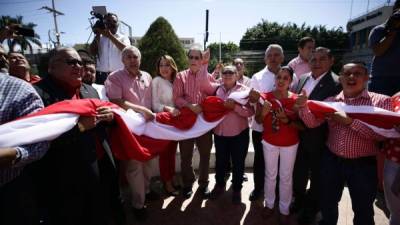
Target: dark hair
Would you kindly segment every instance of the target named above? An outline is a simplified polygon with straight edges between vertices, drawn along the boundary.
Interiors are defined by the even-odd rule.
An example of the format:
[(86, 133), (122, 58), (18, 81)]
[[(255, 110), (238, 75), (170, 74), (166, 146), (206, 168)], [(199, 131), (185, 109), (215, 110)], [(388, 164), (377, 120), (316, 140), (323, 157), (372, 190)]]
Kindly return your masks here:
[(291, 78), (293, 81), (294, 71), (290, 66), (289, 66), (284, 66), (279, 70), (284, 70), (289, 72)]
[(349, 62), (345, 64), (344, 64), (340, 72), (341, 75), (343, 73), (343, 69), (345, 65), (352, 64), (358, 65), (359, 66), (364, 69), (365, 74), (368, 74), (368, 69), (367, 64), (363, 61), (357, 60), (353, 60)]
[(304, 48), (307, 43), (310, 42), (311, 42), (315, 43), (315, 39), (311, 37), (307, 37), (309, 36), (305, 37), (304, 37), (299, 40), (298, 45), (299, 48)]
[(393, 11), (395, 11), (399, 9), (400, 7), (400, 0), (396, 0), (393, 6)]
[(325, 47), (320, 47), (322, 46), (318, 47), (313, 51), (316, 52), (321, 52), (326, 53), (329, 58), (332, 59), (333, 57), (333, 56), (330, 49)]
[(80, 49), (76, 51), (78, 52), (78, 53), (81, 58), (84, 65), (96, 65), (96, 62), (95, 61), (89, 52), (85, 50), (81, 49)]

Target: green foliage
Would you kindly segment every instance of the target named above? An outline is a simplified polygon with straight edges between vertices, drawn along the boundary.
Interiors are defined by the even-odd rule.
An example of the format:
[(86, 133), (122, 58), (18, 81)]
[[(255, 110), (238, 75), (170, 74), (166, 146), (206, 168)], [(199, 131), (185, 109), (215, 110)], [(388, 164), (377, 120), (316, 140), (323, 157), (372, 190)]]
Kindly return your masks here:
[(83, 43), (78, 43), (74, 45), (73, 48), (78, 51), (79, 50), (84, 50), (88, 51), (89, 47), (89, 45), (90, 44), (86, 43), (81, 44)]
[[(221, 43), (221, 59), (222, 63), (227, 64), (228, 62), (228, 64), (232, 62), (235, 56), (240, 50), (239, 46), (238, 46), (232, 42), (227, 42), (229, 43)], [(211, 56), (209, 64), (209, 71), (213, 71), (219, 60), (219, 43), (212, 43), (207, 46), (210, 50)]]
[[(32, 53), (32, 48), (33, 48), (32, 44), (34, 44), (40, 47), (41, 47), (40, 37), (35, 32), (35, 37), (31, 37), (19, 36), (15, 38), (6, 40), (9, 48), (12, 52), (18, 44), (24, 52), (25, 51), (29, 49), (29, 52)], [(21, 16), (12, 17), (10, 16), (1, 16), (0, 19), (0, 28), (13, 24), (18, 24), (25, 28), (29, 28), (32, 29), (38, 25), (35, 24), (30, 22), (26, 24), (23, 21), (23, 17)]]
[(183, 47), (169, 22), (163, 17), (159, 17), (151, 24), (148, 30), (144, 36), (139, 42), (139, 48), (141, 52), (142, 56), (141, 63), (141, 68), (146, 71), (154, 75), (156, 74), (156, 63), (159, 57), (163, 55), (167, 54), (173, 57), (176, 63), (179, 71), (187, 68), (187, 58)]
[[(338, 71), (341, 66), (340, 62), (344, 53), (349, 47), (349, 41), (348, 34), (344, 32), (342, 27), (329, 29), (322, 25), (314, 26), (308, 26), (304, 23), (300, 26), (294, 23), (279, 24), (275, 22), (269, 22), (266, 20), (262, 20), (261, 22), (247, 30), (240, 41), (240, 50), (257, 50), (264, 51), (270, 43), (271, 44), (276, 43), (281, 45), (286, 53), (297, 53), (297, 42), (303, 37), (308, 36), (313, 37), (316, 41), (316, 46), (323, 46), (331, 49), (333, 54), (335, 57), (334, 71)], [(259, 64), (253, 68), (249, 68), (250, 64), (246, 67), (250, 70), (255, 71), (260, 69), (266, 65)], [(287, 57), (286, 60), (290, 60)]]

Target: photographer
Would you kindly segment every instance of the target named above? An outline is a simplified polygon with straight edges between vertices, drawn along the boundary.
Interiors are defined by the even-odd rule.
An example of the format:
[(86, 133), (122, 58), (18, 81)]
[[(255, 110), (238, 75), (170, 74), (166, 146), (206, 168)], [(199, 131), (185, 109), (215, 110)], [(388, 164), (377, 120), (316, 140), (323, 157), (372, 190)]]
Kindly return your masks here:
[(121, 50), (130, 45), (130, 41), (127, 37), (117, 33), (118, 27), (118, 18), (116, 14), (111, 13), (107, 13), (103, 19), (103, 23), (97, 22), (92, 28), (95, 35), (94, 39), (90, 46), (90, 53), (97, 56), (97, 63), (96, 84), (103, 84), (107, 77), (109, 73), (121, 68), (123, 68), (123, 64), (121, 62)]
[(371, 73), (372, 77), (369, 89), (372, 91), (392, 96), (394, 94), (399, 91), (398, 85), (392, 85), (400, 82), (400, 78), (398, 71), (400, 68), (398, 59), (400, 58), (400, 0), (395, 1), (392, 14), (386, 22), (372, 29), (369, 38), (369, 47), (374, 51), (374, 57), (372, 62)]

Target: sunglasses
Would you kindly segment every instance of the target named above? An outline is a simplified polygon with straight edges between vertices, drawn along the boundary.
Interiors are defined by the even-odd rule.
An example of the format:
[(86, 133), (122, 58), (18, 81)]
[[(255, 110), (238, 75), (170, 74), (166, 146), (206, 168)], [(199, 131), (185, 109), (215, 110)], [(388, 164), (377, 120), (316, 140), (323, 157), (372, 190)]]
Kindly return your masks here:
[(74, 66), (76, 65), (83, 66), (83, 62), (81, 60), (75, 59), (69, 59), (65, 60), (65, 63), (70, 66)]
[(189, 55), (188, 57), (190, 60), (194, 60), (192, 59), (197, 60), (198, 60), (202, 59), (198, 56), (193, 56)]
[(233, 75), (236, 74), (232, 71), (223, 71), (222, 74), (225, 75)]

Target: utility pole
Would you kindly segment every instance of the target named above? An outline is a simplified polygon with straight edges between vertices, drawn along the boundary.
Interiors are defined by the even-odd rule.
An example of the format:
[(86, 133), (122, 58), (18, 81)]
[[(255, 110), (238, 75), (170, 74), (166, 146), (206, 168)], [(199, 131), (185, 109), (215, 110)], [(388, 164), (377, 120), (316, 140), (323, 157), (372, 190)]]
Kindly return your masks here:
[(56, 38), (57, 39), (56, 44), (57, 47), (60, 46), (60, 32), (58, 31), (57, 18), (55, 18), (59, 15), (63, 15), (65, 14), (61, 12), (56, 10), (54, 0), (52, 0), (52, 8), (45, 6), (39, 9), (44, 9), (52, 13), (53, 15), (55, 28)]
[(208, 31), (208, 23), (209, 15), (209, 11), (207, 8), (206, 13), (206, 24), (205, 29), (204, 44), (204, 51), (206, 48), (206, 44), (208, 41), (209, 32)]

